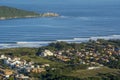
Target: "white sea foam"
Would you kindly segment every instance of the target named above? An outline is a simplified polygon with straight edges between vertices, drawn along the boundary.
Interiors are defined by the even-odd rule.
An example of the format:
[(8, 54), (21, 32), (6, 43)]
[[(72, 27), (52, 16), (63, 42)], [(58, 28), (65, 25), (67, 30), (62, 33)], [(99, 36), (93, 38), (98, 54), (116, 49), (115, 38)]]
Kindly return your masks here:
[(78, 43), (85, 42), (91, 40), (103, 39), (107, 40), (112, 39), (120, 39), (120, 35), (111, 35), (109, 36), (100, 36), (92, 37), (84, 38), (80, 38), (66, 39), (62, 39), (54, 41), (34, 41), (28, 42), (26, 41), (14, 42), (9, 43), (11, 42), (7, 43), (8, 42), (4, 43), (0, 43), (0, 49), (6, 48), (10, 48), (23, 47), (39, 47), (44, 46), (49, 44), (49, 43), (62, 41), (70, 43)]
[(39, 42), (17, 42), (17, 44), (46, 44), (51, 42), (49, 41), (43, 41)]
[(60, 18), (68, 18), (72, 19), (70, 18), (77, 19), (86, 20), (90, 20), (92, 18), (90, 17), (77, 16), (60, 16)]
[(63, 41), (68, 42), (75, 41), (72, 39), (60, 39), (62, 40), (57, 40), (58, 42)]
[(0, 44), (0, 49), (8, 48), (12, 48), (19, 47), (18, 45), (14, 44)]
[(78, 38), (68, 39), (56, 40), (59, 41), (72, 42), (77, 42), (75, 43), (79, 42), (83, 42), (91, 40), (103, 39), (107, 40), (114, 39), (120, 39), (120, 35), (111, 35), (109, 36), (98, 36), (94, 37), (82, 38)]
[(88, 41), (90, 39), (88, 38), (74, 38), (75, 41)]
[(88, 41), (90, 39), (88, 38), (75, 38), (71, 39), (64, 39), (58, 40), (56, 41), (60, 41), (71, 42), (79, 42)]
[(69, 18), (69, 16), (60, 16), (60, 18)]
[(46, 45), (52, 42), (48, 41), (42, 41), (40, 42), (23, 42), (9, 43), (1, 43), (0, 45), (0, 49), (7, 48), (11, 48), (24, 47), (40, 47), (44, 45)]
[(98, 37), (100, 36), (96, 37), (91, 37), (90, 39), (94, 40), (101, 39), (109, 40), (110, 39), (120, 39), (120, 35), (112, 35), (110, 36), (102, 36)]

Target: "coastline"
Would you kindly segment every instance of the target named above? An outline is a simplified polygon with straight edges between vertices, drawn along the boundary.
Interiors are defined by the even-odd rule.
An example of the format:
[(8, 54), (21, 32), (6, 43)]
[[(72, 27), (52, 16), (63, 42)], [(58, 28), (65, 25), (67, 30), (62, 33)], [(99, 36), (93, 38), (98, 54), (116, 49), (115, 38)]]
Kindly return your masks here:
[(95, 38), (95, 36), (84, 38), (80, 37), (82, 38), (77, 38), (65, 39), (61, 39), (57, 40), (59, 39), (54, 40), (50, 41), (52, 40), (42, 41), (19, 41), (13, 42), (15, 41), (11, 42), (0, 42), (0, 49), (15, 48), (25, 48), (23, 47), (27, 48), (25, 47), (32, 48), (38, 48), (44, 46), (46, 46), (51, 43), (57, 42), (61, 42), (74, 43), (80, 43), (87, 42), (91, 40), (95, 40), (95, 41), (99, 39), (108, 40), (120, 40), (120, 35), (111, 35), (107, 36), (96, 36)]
[[(45, 64), (49, 66), (43, 67), (37, 67), (37, 69), (44, 69), (45, 72), (48, 72), (44, 75), (51, 74), (50, 69), (52, 72), (57, 72), (55, 74), (60, 73), (58, 71), (59, 70), (63, 72), (61, 74), (57, 74), (61, 77), (66, 76), (65, 80), (66, 79), (70, 77), (74, 77), (75, 80), (78, 79), (87, 79), (87, 80), (91, 77), (96, 78), (96, 74), (104, 74), (108, 75), (112, 74), (116, 75), (114, 77), (120, 76), (119, 75), (119, 64), (115, 65), (113, 64), (115, 63), (110, 64), (108, 64), (114, 61), (116, 63), (119, 63), (119, 58), (118, 58), (120, 54), (119, 51), (120, 51), (119, 46), (117, 43), (120, 43), (120, 40), (114, 41), (100, 40), (96, 40), (98, 41), (90, 41), (86, 43), (76, 44), (70, 44), (63, 42), (53, 43), (45, 47), (37, 48), (18, 48), (4, 49), (0, 49), (0, 52), (1, 60), (8, 61), (8, 62), (4, 63), (1, 61), (2, 70), (3, 69), (11, 68), (9, 69), (18, 71), (18, 75), (19, 74), (22, 74), (26, 76), (28, 76), (28, 78), (32, 78), (31, 77), (30, 73), (27, 74), (29, 75), (25, 75), (29, 67), (30, 72), (33, 73), (32, 77), (36, 78), (36, 77), (40, 79), (41, 77), (38, 77), (45, 73), (39, 72), (42, 74), (40, 75), (34, 76), (35, 72), (31, 70), (35, 69), (38, 65), (40, 66)], [(15, 67), (10, 68), (13, 61), (15, 62), (19, 62), (17, 61), (21, 62), (19, 64), (15, 63)], [(22, 61), (25, 61), (24, 67), (21, 65)], [(85, 73), (87, 76), (82, 75), (81, 74)], [(61, 45), (61, 47), (57, 47), (57, 45)], [(5, 64), (8, 67), (4, 67)], [(89, 74), (91, 73), (95, 74), (93, 75)], [(48, 77), (43, 77), (45, 79)], [(24, 72), (23, 69), (24, 69), (26, 70)], [(52, 77), (54, 74), (52, 74), (51, 76)], [(20, 69), (21, 72), (19, 72)], [(114, 47), (117, 46), (119, 47)], [(46, 55), (41, 55), (44, 54)], [(26, 64), (29, 63), (31, 64)], [(101, 75), (100, 78), (102, 77)], [(97, 48), (97, 52), (96, 50)], [(33, 67), (34, 65), (35, 67)], [(79, 73), (80, 75), (78, 75)], [(100, 80), (102, 80), (101, 78)], [(118, 78), (117, 80), (119, 80)], [(65, 46), (62, 46), (63, 45)], [(21, 68), (22, 66), (22, 69)], [(66, 68), (67, 67), (69, 68)], [(109, 73), (111, 74), (108, 74)], [(56, 80), (56, 77), (55, 78)]]
[(0, 20), (12, 19), (23, 18), (29, 18), (42, 17), (55, 17), (59, 16), (59, 14), (52, 12), (38, 13), (32, 11), (28, 11), (24, 10), (11, 7), (5, 6), (0, 6)]
[(45, 17), (58, 17), (60, 15), (56, 13), (46, 12), (48, 13), (44, 13), (37, 15), (29, 15), (21, 17), (20, 16), (10, 17), (0, 17), (0, 20), (3, 20), (14, 19), (27, 18), (32, 18)]

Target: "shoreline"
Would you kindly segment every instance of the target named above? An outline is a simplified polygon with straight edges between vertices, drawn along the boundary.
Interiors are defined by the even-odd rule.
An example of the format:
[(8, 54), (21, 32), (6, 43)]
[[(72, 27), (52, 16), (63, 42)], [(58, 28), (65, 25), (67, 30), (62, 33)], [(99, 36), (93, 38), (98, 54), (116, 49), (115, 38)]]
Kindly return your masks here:
[(29, 18), (42, 17), (55, 17), (59, 16), (59, 14), (52, 12), (38, 13), (32, 11), (28, 11), (24, 10), (11, 7), (5, 6), (0, 6), (0, 20), (14, 19), (21, 18)]
[(95, 40), (91, 39), (84, 41), (79, 41), (77, 42), (73, 41), (71, 42), (63, 40), (65, 41), (61, 40), (51, 41), (43, 41), (35, 42), (37, 41), (28, 42), (30, 41), (26, 42), (28, 41), (22, 42), (4, 42), (6, 43), (1, 42), (0, 45), (0, 49), (8, 49), (21, 48), (38, 48), (47, 46), (52, 43), (63, 42), (70, 44), (73, 43), (78, 44), (82, 43), (86, 43), (90, 41), (104, 40), (107, 41), (112, 40), (116, 41), (116, 40), (120, 41), (120, 39), (101, 39), (97, 38), (99, 39), (93, 39)]
[(0, 20), (7, 20), (14, 19), (27, 18), (32, 18), (41, 17), (39, 16), (31, 16), (19, 17), (15, 16), (17, 17), (12, 17), (6, 18), (4, 17), (0, 18)]
[(48, 13), (44, 13), (37, 15), (29, 15), (21, 17), (20, 16), (10, 17), (0, 17), (0, 21), (3, 20), (7, 20), (16, 19), (20, 19), (33, 18), (38, 18), (42, 17), (40, 18), (45, 17), (56, 17), (60, 16), (60, 15), (56, 13), (46, 12)]

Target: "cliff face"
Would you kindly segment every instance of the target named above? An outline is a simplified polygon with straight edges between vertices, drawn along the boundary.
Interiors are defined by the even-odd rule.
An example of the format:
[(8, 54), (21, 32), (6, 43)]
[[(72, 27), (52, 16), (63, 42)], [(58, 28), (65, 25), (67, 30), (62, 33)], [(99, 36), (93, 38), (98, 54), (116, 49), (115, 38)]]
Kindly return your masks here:
[(53, 17), (60, 16), (58, 14), (54, 13), (45, 13), (41, 14), (30, 11), (27, 11), (23, 10), (10, 7), (4, 6), (0, 6), (0, 20), (10, 19), (15, 18), (26, 18), (39, 17)]

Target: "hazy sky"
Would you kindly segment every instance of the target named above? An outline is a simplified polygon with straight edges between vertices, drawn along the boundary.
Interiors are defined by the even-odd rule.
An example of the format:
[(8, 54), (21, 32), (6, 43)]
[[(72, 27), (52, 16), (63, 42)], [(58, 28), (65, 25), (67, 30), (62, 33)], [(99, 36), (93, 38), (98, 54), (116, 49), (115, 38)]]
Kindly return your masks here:
[(0, 4), (8, 3), (19, 4), (120, 4), (120, 0), (0, 0)]

